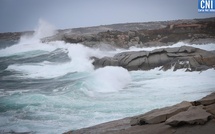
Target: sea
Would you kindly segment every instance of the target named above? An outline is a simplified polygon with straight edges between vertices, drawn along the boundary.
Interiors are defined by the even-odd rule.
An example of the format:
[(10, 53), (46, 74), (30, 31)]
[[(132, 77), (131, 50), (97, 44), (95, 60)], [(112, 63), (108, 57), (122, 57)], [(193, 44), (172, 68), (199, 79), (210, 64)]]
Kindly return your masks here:
[[(148, 71), (128, 71), (121, 67), (107, 67), (95, 69), (92, 64), (93, 60), (91, 57), (96, 57), (113, 56), (117, 53), (127, 51), (151, 50), (162, 47), (154, 47), (142, 48), (132, 47), (128, 49), (106, 49), (106, 47), (92, 48), (87, 47), (81, 44), (74, 44), (57, 41), (42, 43), (40, 39), (55, 34), (52, 26), (42, 21), (35, 30), (34, 35), (23, 35), (18, 42), (6, 41), (0, 41), (0, 133), (21, 133), (28, 132), (34, 134), (57, 134), (98, 124), (144, 113), (154, 109), (176, 104), (184, 100), (190, 101), (197, 100), (215, 91), (215, 70), (211, 69), (200, 72), (186, 72), (183, 69), (175, 71), (171, 70), (161, 72), (159, 67)], [(171, 46), (161, 46), (164, 47), (170, 47), (191, 46), (211, 51), (215, 49), (215, 44), (199, 44), (191, 45), (181, 42), (179, 42)]]

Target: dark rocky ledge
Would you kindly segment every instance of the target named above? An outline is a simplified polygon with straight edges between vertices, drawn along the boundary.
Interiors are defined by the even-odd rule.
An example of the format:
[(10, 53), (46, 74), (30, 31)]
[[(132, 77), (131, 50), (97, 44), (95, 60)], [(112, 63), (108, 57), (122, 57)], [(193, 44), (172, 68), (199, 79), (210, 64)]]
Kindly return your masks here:
[(147, 70), (162, 66), (161, 70), (165, 70), (173, 68), (174, 72), (175, 70), (185, 68), (187, 72), (188, 71), (201, 71), (206, 70), (210, 68), (214, 68), (215, 66), (215, 53), (213, 52), (187, 46), (183, 46), (181, 47), (156, 49), (152, 51), (140, 51), (124, 52), (114, 55), (116, 56), (110, 57), (104, 57), (100, 59), (95, 57), (91, 57), (95, 59), (94, 60), (93, 64), (96, 68), (100, 67), (109, 66), (120, 66), (129, 70)]
[(105, 123), (90, 127), (72, 131), (67, 132), (64, 134), (144, 134), (200, 134), (215, 134), (215, 96), (215, 92), (197, 101), (191, 102), (184, 101), (178, 104), (160, 109), (156, 109), (141, 115), (126, 118)]
[(22, 37), (20, 36), (27, 35), (33, 35), (34, 32), (32, 31), (26, 31), (24, 32), (14, 32), (0, 33), (0, 41), (17, 41)]

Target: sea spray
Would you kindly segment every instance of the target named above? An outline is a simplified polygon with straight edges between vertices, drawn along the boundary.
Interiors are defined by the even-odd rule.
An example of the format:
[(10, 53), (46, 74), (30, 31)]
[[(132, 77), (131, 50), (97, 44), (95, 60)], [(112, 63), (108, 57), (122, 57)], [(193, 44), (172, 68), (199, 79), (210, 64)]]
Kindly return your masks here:
[(104, 93), (113, 92), (117, 92), (124, 89), (131, 81), (131, 78), (129, 72), (125, 69), (121, 67), (105, 67), (103, 68), (98, 69), (94, 72), (93, 72), (91, 77), (85, 81), (86, 86), (90, 91)]
[[(39, 49), (41, 51), (46, 50), (52, 52), (56, 50), (57, 49), (61, 49), (62, 54), (65, 54), (69, 56), (67, 57), (71, 60), (65, 63), (55, 63), (44, 61), (43, 61), (39, 63), (17, 64), (13, 64), (8, 66), (6, 70), (20, 72), (16, 75), (20, 77), (39, 78), (51, 78), (66, 75), (67, 73), (76, 72), (90, 72), (94, 70), (94, 67), (92, 63), (94, 61), (90, 58), (95, 56), (97, 57), (101, 57), (106, 55), (110, 52), (104, 51), (100, 51), (97, 49), (93, 49), (86, 47), (81, 44), (67, 44), (61, 41), (56, 41), (58, 42), (52, 42), (49, 44), (44, 43), (40, 45), (36, 46), (33, 45), (31, 49), (31, 45), (28, 45), (28, 49), (22, 50), (23, 51), (16, 50), (13, 54), (17, 52), (17, 51), (23, 54), (23, 53), (26, 54), (26, 52), (30, 51), (31, 53), (27, 53), (29, 56), (30, 54), (34, 56), (36, 55), (32, 53), (36, 53), (37, 53)], [(13, 51), (16, 45), (14, 45), (7, 49), (7, 50), (11, 52), (11, 48)], [(20, 44), (16, 46), (18, 47), (19, 46), (23, 47)]]
[(43, 51), (47, 51), (49, 52), (54, 50), (55, 49), (53, 46), (46, 44), (45, 46), (42, 42), (41, 44), (40, 38), (41, 39), (45, 37), (51, 36), (57, 33), (57, 32), (55, 29), (55, 27), (44, 20), (40, 19), (39, 22), (39, 23), (33, 35), (25, 35), (21, 36), (21, 37), (18, 43), (14, 45), (7, 47), (3, 49), (0, 49), (0, 57), (15, 55), (24, 53), (26, 52), (39, 50)]
[[(201, 72), (186, 72), (183, 70), (178, 70), (174, 72), (170, 70), (166, 71), (159, 71), (159, 67), (148, 71), (128, 71), (120, 67), (107, 67), (96, 69), (93, 68), (92, 61), (93, 56), (100, 58), (106, 56), (114, 56), (114, 54), (125, 51), (151, 50), (156, 48), (132, 48), (128, 50), (119, 49), (115, 50), (104, 50), (94, 49), (78, 44), (66, 43), (62, 41), (55, 41), (47, 43), (42, 43), (39, 39), (46, 36), (40, 34), (44, 30), (41, 25), (33, 37), (23, 37), (18, 44), (10, 45), (6, 48), (0, 49), (0, 63), (6, 67), (1, 68), (0, 73), (0, 132), (6, 133), (13, 132), (52, 133), (62, 133), (69, 130), (73, 130), (98, 124), (104, 122), (144, 113), (156, 108), (172, 105), (180, 102), (184, 100), (196, 100), (214, 91), (215, 87), (214, 81), (215, 71), (211, 69)], [(214, 44), (207, 44), (194, 46), (209, 50), (214, 50)], [(62, 62), (58, 55), (66, 55), (70, 60)], [(189, 44), (180, 42), (172, 46), (175, 47)], [(57, 56), (52, 57), (55, 51), (60, 50)], [(47, 59), (53, 58), (53, 61)]]
[(36, 40), (51, 36), (57, 34), (57, 30), (55, 26), (46, 21), (42, 19), (39, 19), (38, 25), (34, 30), (34, 34), (29, 36), (30, 35), (23, 35), (20, 40), (20, 42), (28, 40), (33, 41), (31, 40)]

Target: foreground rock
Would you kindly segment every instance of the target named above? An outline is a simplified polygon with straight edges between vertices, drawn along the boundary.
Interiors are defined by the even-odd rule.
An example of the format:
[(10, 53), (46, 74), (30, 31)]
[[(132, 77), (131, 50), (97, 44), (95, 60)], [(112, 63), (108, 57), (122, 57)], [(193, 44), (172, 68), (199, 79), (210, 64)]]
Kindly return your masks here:
[(166, 119), (171, 117), (171, 116), (175, 115), (180, 112), (185, 111), (191, 106), (191, 103), (189, 102), (184, 101), (184, 102), (175, 105), (170, 107), (166, 107), (161, 109), (156, 109), (149, 112), (143, 115), (140, 115), (132, 118), (131, 120), (131, 124), (132, 126), (137, 125), (149, 124), (153, 124), (160, 123), (166, 121)]
[(200, 71), (215, 67), (215, 53), (213, 52), (207, 51), (192, 47), (187, 46), (183, 46), (181, 47), (156, 49), (152, 51), (141, 51), (125, 52), (117, 54), (113, 57), (104, 57), (100, 59), (96, 58), (93, 59), (95, 59), (93, 63), (93, 64), (96, 68), (100, 67), (109, 66), (120, 66), (125, 68), (129, 70), (147, 70), (162, 66), (163, 71), (164, 70), (171, 69), (173, 66), (174, 70), (185, 68), (189, 71)]
[(215, 115), (215, 104), (210, 104), (212, 105), (205, 106), (204, 108), (207, 112), (213, 114), (211, 115)]
[[(119, 120), (109, 122), (97, 125), (92, 127), (80, 129), (78, 130), (66, 132), (66, 134), (144, 134), (199, 134), (215, 134), (215, 123), (214, 114), (212, 111), (211, 113), (207, 112), (207, 108), (210, 111), (215, 109), (215, 103), (213, 100), (215, 96), (215, 92), (210, 95), (205, 97), (200, 100), (206, 100), (212, 102), (206, 106), (201, 105), (195, 106), (196, 103), (192, 102), (191, 103), (187, 102), (183, 102), (174, 106), (155, 110), (153, 110), (145, 114), (133, 117), (130, 117)], [(152, 119), (151, 121), (156, 121), (154, 122), (149, 122), (148, 124), (144, 123), (141, 123), (141, 119), (142, 119), (146, 117)], [(135, 119), (136, 123), (133, 123)], [(163, 118), (163, 114), (164, 116), (166, 118)]]
[(202, 125), (205, 124), (212, 115), (204, 110), (200, 107), (196, 106), (198, 107), (193, 106), (191, 107), (186, 111), (182, 112), (181, 112), (178, 114), (173, 116), (166, 120), (166, 124), (173, 126), (180, 126), (186, 124), (191, 124), (191, 125), (195, 124), (199, 125), (198, 124)]

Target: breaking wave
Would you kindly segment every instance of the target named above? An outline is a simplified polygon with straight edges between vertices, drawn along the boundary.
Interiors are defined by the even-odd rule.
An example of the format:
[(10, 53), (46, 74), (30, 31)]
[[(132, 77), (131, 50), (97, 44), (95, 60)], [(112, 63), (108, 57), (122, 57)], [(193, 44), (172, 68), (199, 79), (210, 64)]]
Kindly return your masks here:
[[(46, 43), (42, 43), (40, 39), (47, 36), (50, 36), (56, 33), (53, 26), (41, 20), (33, 36), (23, 36), (18, 43), (8, 47), (0, 49), (0, 132), (18, 132), (55, 133), (61, 133), (72, 129), (76, 129), (93, 125), (112, 120), (143, 113), (155, 108), (159, 108), (177, 103), (183, 100), (193, 100), (201, 98), (215, 89), (214, 79), (215, 75), (215, 71), (211, 69), (201, 72), (185, 72), (181, 69), (174, 72), (170, 70), (165, 72), (161, 71), (157, 68), (149, 71), (128, 71), (121, 67), (106, 67), (95, 70), (92, 64), (93, 61), (91, 57), (97, 57), (112, 56), (117, 53), (127, 51), (151, 50), (163, 47), (141, 48), (130, 48), (129, 50), (117, 49), (115, 50), (95, 49), (87, 47), (81, 44), (72, 44), (61, 41), (57, 41)], [(215, 44), (207, 44), (203, 45), (190, 45), (192, 46), (207, 50), (215, 50)], [(168, 47), (178, 47), (189, 44), (180, 42)]]

